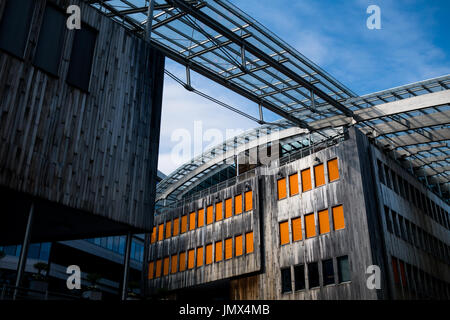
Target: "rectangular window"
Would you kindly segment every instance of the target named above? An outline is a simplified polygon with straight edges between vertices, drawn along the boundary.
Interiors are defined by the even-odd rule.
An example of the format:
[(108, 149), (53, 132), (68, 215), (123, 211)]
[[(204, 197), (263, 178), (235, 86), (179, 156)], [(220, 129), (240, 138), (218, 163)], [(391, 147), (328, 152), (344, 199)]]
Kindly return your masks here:
[(302, 240), (302, 230), (301, 221), (301, 217), (299, 217), (291, 220), (292, 226), (292, 240), (293, 242), (297, 241)]
[(330, 233), (329, 213), (328, 209), (326, 209), (318, 212), (319, 224), (319, 230), (320, 234)]
[(223, 258), (223, 254), (222, 241), (219, 241), (215, 243), (215, 261), (218, 262), (222, 260)]
[(243, 255), (243, 236), (241, 235), (235, 237), (235, 257), (237, 257)]
[(305, 280), (304, 265), (296, 265), (298, 266), (294, 266), (294, 273), (295, 289), (296, 291), (305, 289)]
[(392, 188), (390, 176), (389, 171), (389, 169), (387, 165), (384, 165), (384, 170), (386, 182), (386, 184), (388, 188)]
[(286, 178), (282, 178), (277, 181), (277, 188), (278, 196), (278, 200), (285, 199), (287, 196), (286, 182)]
[(312, 189), (311, 176), (311, 172), (309, 168), (302, 171), (301, 170), (302, 188), (302, 192), (304, 192), (308, 191)]
[(282, 293), (292, 292), (291, 272), (290, 268), (283, 268), (285, 269), (281, 269), (281, 281)]
[(154, 275), (154, 263), (152, 260), (149, 264), (148, 275), (148, 279), (153, 279)]
[(158, 241), (162, 241), (164, 238), (164, 224), (160, 224), (158, 227)]
[(249, 232), (247, 233), (246, 234), (246, 239), (245, 237), (246, 245), (246, 254), (249, 254), (253, 252), (254, 251), (254, 247), (253, 232)]
[(339, 174), (338, 163), (338, 158), (330, 160), (327, 162), (327, 166), (328, 172), (329, 182), (332, 182), (338, 180), (340, 176)]
[(307, 264), (308, 272), (309, 287), (310, 289), (313, 288), (320, 287), (320, 283), (319, 274), (318, 265), (319, 264), (316, 262), (311, 263)]
[(397, 220), (397, 213), (395, 211), (391, 210), (392, 215), (392, 219), (394, 228), (394, 232), (397, 237), (400, 237), (400, 233), (399, 226)]
[(195, 215), (196, 215), (195, 211), (189, 214), (189, 229), (190, 231), (195, 229), (195, 217), (196, 219)]
[(290, 244), (289, 243), (289, 226), (288, 221), (283, 222), (279, 223), (280, 241), (280, 245)]
[(244, 196), (245, 202), (245, 212), (249, 211), (253, 209), (252, 193), (251, 189), (250, 191), (245, 192)]
[(346, 228), (345, 227), (345, 222), (344, 217), (343, 206), (341, 205), (334, 207), (332, 209), (333, 218), (334, 230), (338, 230)]
[(181, 233), (183, 233), (187, 232), (187, 215), (185, 215), (181, 217)]
[(223, 207), (222, 202), (218, 202), (218, 204), (217, 202), (215, 206), (216, 216), (216, 221), (219, 221), (223, 219)]
[(350, 274), (349, 261), (348, 256), (337, 257), (338, 276), (339, 278), (339, 283), (351, 281)]
[(163, 263), (164, 268), (163, 269), (163, 275), (166, 276), (169, 274), (169, 264), (170, 262), (169, 257), (165, 257)]
[(213, 207), (212, 205), (207, 207), (206, 219), (206, 223), (207, 225), (212, 224), (214, 220), (213, 219)]
[(386, 223), (388, 231), (391, 233), (393, 232), (392, 227), (392, 225), (390, 217), (390, 211), (389, 207), (385, 206), (384, 205), (385, 215)]
[(238, 215), (242, 213), (242, 195), (239, 195), (235, 196), (235, 215)]
[(0, 48), (20, 58), (23, 58), (27, 42), (30, 29), (31, 21), (35, 4), (35, 0), (8, 0), (6, 3), (0, 23)]
[(186, 254), (185, 252), (181, 252), (179, 258), (179, 262), (180, 266), (179, 267), (179, 271), (181, 272), (186, 270)]
[(232, 258), (232, 238), (227, 238), (229, 239), (225, 239), (225, 259), (227, 260)]
[(230, 198), (225, 200), (225, 218), (230, 218), (232, 215), (232, 199)]
[(171, 221), (167, 221), (166, 224), (165, 237), (166, 239), (170, 238), (172, 234), (171, 225)]
[(151, 234), (151, 242), (152, 244), (156, 242), (157, 230), (156, 226), (154, 227), (153, 228)]
[(325, 179), (324, 168), (324, 164), (320, 164), (315, 166), (314, 167), (314, 173), (315, 183), (315, 187), (319, 187), (323, 185), (325, 185)]
[(193, 269), (195, 266), (195, 249), (192, 249), (188, 251), (188, 269)]
[(175, 218), (173, 221), (173, 236), (177, 236), (179, 233), (179, 218)]
[(400, 272), (400, 273), (402, 284), (403, 287), (406, 288), (408, 287), (406, 279), (405, 266), (403, 261), (399, 260)]
[(310, 238), (316, 236), (315, 224), (315, 220), (314, 213), (303, 216), (305, 217), (305, 228), (306, 238)]
[(333, 284), (335, 283), (334, 276), (334, 272), (333, 261), (332, 259), (328, 259), (323, 261), (322, 262), (322, 268), (323, 280), (323, 284), (324, 286), (328, 285)]
[(293, 196), (299, 194), (299, 190), (298, 175), (297, 173), (294, 174), (289, 176), (289, 184), (290, 196)]
[(172, 254), (171, 261), (171, 273), (174, 274), (177, 272), (177, 264), (178, 264), (177, 262), (178, 258), (177, 254), (173, 255)]
[(52, 6), (48, 5), (47, 4), (39, 34), (39, 38), (34, 59), (34, 64), (38, 67), (54, 75), (58, 75), (59, 66), (61, 59), (62, 49), (64, 41), (66, 18), (65, 14)]
[(199, 209), (198, 212), (198, 218), (197, 225), (199, 228), (204, 226), (204, 209)]
[(383, 173), (383, 169), (381, 161), (377, 159), (377, 163), (378, 175), (379, 179), (382, 184), (385, 184), (384, 174)]
[(158, 278), (161, 276), (162, 260), (160, 259), (156, 261), (156, 272), (155, 277)]
[(207, 265), (212, 264), (213, 254), (213, 245), (211, 244), (207, 244), (206, 247), (206, 260), (205, 264)]
[(198, 247), (197, 250), (197, 267), (201, 267), (203, 264), (204, 259), (203, 254), (203, 247)]

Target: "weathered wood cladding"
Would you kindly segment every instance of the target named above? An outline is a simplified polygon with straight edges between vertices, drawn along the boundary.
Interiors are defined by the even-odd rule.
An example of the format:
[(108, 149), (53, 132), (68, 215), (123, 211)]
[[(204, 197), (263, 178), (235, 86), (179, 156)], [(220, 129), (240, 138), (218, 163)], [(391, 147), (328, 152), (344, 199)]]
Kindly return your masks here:
[[(53, 77), (32, 65), (46, 1), (38, 0), (36, 4), (27, 45), (23, 60), (0, 51), (0, 185), (41, 198), (97, 215), (147, 231), (151, 231), (159, 135), (164, 57), (151, 49), (149, 45), (113, 21), (79, 0), (50, 1), (64, 10), (71, 4), (81, 6), (82, 21), (98, 31), (88, 94), (66, 84), (75, 31), (66, 30), (58, 76)], [(0, 17), (4, 6), (3, 0), (0, 4)]]
[[(160, 259), (201, 247), (211, 244), (213, 245), (213, 258), (215, 254), (215, 242), (224, 240), (228, 238), (233, 238), (233, 257), (227, 261), (224, 256), (221, 262), (214, 261), (209, 265), (204, 264), (200, 267), (180, 272), (148, 280), (149, 292), (155, 292), (159, 287), (171, 290), (195, 286), (213, 281), (230, 278), (256, 272), (261, 269), (260, 234), (260, 214), (258, 198), (259, 194), (258, 177), (239, 182), (235, 185), (211, 194), (204, 198), (195, 201), (155, 217), (155, 227), (163, 223), (165, 231), (167, 221), (172, 221), (173, 229), (173, 219), (196, 212), (200, 209), (206, 210), (207, 206), (214, 205), (213, 223), (208, 225), (205, 218), (205, 225), (186, 232), (149, 245), (149, 261), (155, 262)], [(223, 217), (221, 221), (216, 221), (215, 203), (231, 198), (233, 199), (233, 214), (235, 209), (235, 196), (240, 195), (244, 196), (244, 192), (252, 190), (253, 209), (228, 218)], [(249, 232), (253, 232), (253, 252), (238, 257), (234, 256), (236, 236), (243, 235), (245, 242), (245, 235)]]

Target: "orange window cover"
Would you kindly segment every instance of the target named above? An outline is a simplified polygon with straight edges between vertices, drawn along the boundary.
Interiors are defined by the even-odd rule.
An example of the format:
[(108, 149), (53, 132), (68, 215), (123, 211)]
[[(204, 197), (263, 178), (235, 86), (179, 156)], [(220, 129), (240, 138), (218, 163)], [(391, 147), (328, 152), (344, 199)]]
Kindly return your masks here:
[(230, 198), (225, 200), (225, 218), (230, 218), (232, 215), (232, 199)]
[(338, 160), (339, 159), (335, 159), (328, 161), (327, 167), (328, 165), (328, 170), (329, 182), (331, 182), (339, 179)]
[(179, 218), (175, 218), (173, 221), (173, 236), (177, 236), (179, 233)]
[(242, 195), (237, 195), (235, 198), (235, 215), (241, 214), (242, 212)]
[(177, 272), (177, 263), (178, 257), (175, 253), (175, 255), (172, 255), (171, 260), (171, 273), (173, 274)]
[(231, 259), (232, 257), (232, 238), (230, 238), (225, 240), (225, 259)]
[(181, 233), (185, 233), (187, 230), (187, 215), (185, 215), (181, 217)]
[(302, 192), (304, 192), (308, 191), (312, 189), (311, 177), (311, 173), (309, 168), (302, 171), (301, 170), (302, 188)]
[(324, 165), (322, 164), (320, 164), (314, 167), (315, 186), (318, 187), (324, 185), (325, 183)]
[(155, 243), (156, 241), (156, 236), (157, 230), (156, 226), (154, 227), (153, 227), (151, 235), (151, 243)]
[(319, 224), (319, 230), (320, 234), (329, 233), (330, 231), (330, 225), (329, 220), (328, 209), (326, 209), (318, 212)]
[(283, 222), (282, 221), (279, 225), (280, 235), (280, 245), (284, 245), (289, 243), (289, 225), (287, 221)]
[(218, 262), (222, 260), (222, 241), (219, 241), (215, 243), (215, 261)]
[(194, 230), (195, 228), (195, 212), (193, 212), (189, 214), (189, 230)]
[(316, 236), (314, 214), (307, 214), (309, 215), (305, 215), (305, 220), (306, 238), (308, 238)]
[(200, 227), (204, 226), (204, 209), (199, 209), (198, 212), (198, 219), (197, 226)]
[(149, 263), (148, 275), (148, 279), (153, 279), (154, 275), (154, 263), (153, 261)]
[(195, 265), (195, 251), (196, 250), (192, 249), (188, 251), (188, 269), (193, 269)]
[(169, 274), (169, 261), (170, 263), (169, 257), (165, 257), (164, 260), (163, 264), (164, 268), (163, 275), (164, 273), (164, 277), (165, 276)]
[(245, 212), (249, 211), (253, 209), (252, 193), (251, 189), (250, 191), (245, 192), (244, 196), (245, 202)]
[(207, 214), (206, 220), (206, 224), (208, 225), (213, 223), (213, 206), (209, 206), (207, 207), (207, 211), (206, 216)]
[(181, 252), (179, 258), (180, 265), (179, 268), (180, 273), (181, 271), (185, 271), (186, 269), (186, 254), (185, 252)]
[(197, 267), (199, 267), (203, 265), (203, 247), (198, 247), (197, 250)]
[(160, 224), (158, 227), (158, 241), (162, 241), (163, 240), (164, 232), (164, 224)]
[(207, 246), (206, 244), (206, 249), (205, 256), (206, 254), (205, 260), (206, 260), (205, 264), (208, 265), (212, 263), (213, 256), (212, 258), (213, 252), (213, 246), (212, 244), (208, 244)]
[(277, 181), (278, 195), (278, 200), (280, 200), (286, 198), (287, 194), (286, 187), (286, 178), (282, 178)]
[(237, 257), (242, 255), (243, 253), (243, 236), (241, 235), (235, 237), (235, 256)]
[(246, 233), (246, 240), (245, 238), (246, 244), (246, 254), (252, 253), (254, 251), (253, 232), (248, 232), (250, 233)]
[(155, 277), (158, 278), (161, 276), (161, 272), (162, 260), (160, 259), (156, 261), (156, 273)]
[(343, 206), (341, 205), (339, 206), (333, 207), (332, 211), (333, 215), (334, 230), (338, 230), (346, 228), (345, 227), (345, 222), (344, 217)]
[(290, 176), (289, 177), (289, 182), (290, 196), (293, 196), (298, 194), (299, 192), (298, 178), (298, 174), (297, 173)]
[(301, 217), (296, 218), (292, 219), (292, 238), (293, 242), (297, 241), (302, 240), (302, 232)]
[(222, 202), (218, 202), (215, 207), (216, 213), (216, 221), (219, 221), (223, 219), (223, 207)]
[(172, 234), (171, 225), (171, 221), (167, 221), (166, 224), (166, 230), (165, 237), (166, 239), (170, 238)]

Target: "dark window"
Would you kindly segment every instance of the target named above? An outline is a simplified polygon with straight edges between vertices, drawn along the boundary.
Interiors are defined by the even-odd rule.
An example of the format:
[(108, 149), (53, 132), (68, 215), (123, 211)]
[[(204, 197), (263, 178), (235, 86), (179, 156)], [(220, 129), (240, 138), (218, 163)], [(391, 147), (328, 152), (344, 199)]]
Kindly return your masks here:
[(309, 288), (313, 288), (321, 286), (320, 285), (319, 275), (318, 264), (319, 263), (315, 262), (307, 265), (308, 271), (309, 284)]
[(405, 193), (405, 183), (404, 179), (399, 176), (398, 177), (398, 181), (399, 185), (400, 195), (404, 198), (406, 198)]
[(397, 237), (398, 237), (402, 236), (400, 235), (400, 231), (397, 219), (397, 213), (395, 211), (391, 210), (392, 214), (392, 220), (394, 228), (394, 232)]
[(45, 12), (39, 36), (36, 52), (34, 59), (34, 64), (38, 67), (54, 75), (58, 74), (59, 65), (61, 60), (61, 54), (64, 40), (65, 28), (66, 30), (65, 24), (66, 18), (64, 14), (52, 6), (46, 6)]
[(298, 266), (294, 266), (294, 272), (295, 286), (295, 290), (301, 290), (305, 289), (305, 280), (304, 265), (296, 265)]
[(377, 159), (378, 173), (380, 182), (384, 184), (385, 184), (384, 174), (383, 173), (383, 169), (381, 161)]
[(385, 174), (386, 184), (389, 188), (393, 188), (391, 186), (391, 182), (389, 173), (389, 169), (385, 164), (384, 166)]
[(348, 256), (337, 257), (338, 276), (339, 278), (339, 283), (346, 282), (351, 280), (350, 273), (349, 261)]
[(87, 92), (89, 89), (89, 85), (94, 52), (97, 34), (95, 30), (83, 24), (81, 29), (75, 31), (75, 33), (68, 74), (67, 79), (67, 83)]
[(324, 260), (322, 263), (323, 284), (324, 286), (328, 285), (336, 283), (335, 282), (334, 277), (334, 273), (333, 260), (331, 259), (327, 259), (329, 260)]
[(394, 171), (391, 171), (392, 182), (394, 191), (395, 191), (395, 193), (399, 194), (398, 184), (397, 177), (397, 176)]
[(35, 1), (33, 0), (7, 0), (0, 25), (0, 48), (18, 57), (23, 58), (28, 38)]
[(283, 268), (285, 269), (281, 269), (281, 273), (282, 289), (282, 293), (291, 292), (292, 290), (291, 276), (291, 272), (290, 268)]
[(34, 243), (29, 245), (28, 253), (27, 257), (33, 259), (39, 259), (40, 245), (39, 243)]
[(388, 231), (391, 233), (393, 232), (392, 227), (392, 223), (391, 223), (389, 207), (385, 206), (384, 205), (385, 215), (386, 223)]
[(399, 226), (401, 231), (401, 237), (403, 240), (407, 241), (406, 232), (405, 230), (404, 219), (400, 214), (398, 217)]
[(405, 225), (407, 240), (408, 241), (411, 243), (412, 243), (412, 239), (410, 227), (410, 223), (409, 220), (405, 219)]

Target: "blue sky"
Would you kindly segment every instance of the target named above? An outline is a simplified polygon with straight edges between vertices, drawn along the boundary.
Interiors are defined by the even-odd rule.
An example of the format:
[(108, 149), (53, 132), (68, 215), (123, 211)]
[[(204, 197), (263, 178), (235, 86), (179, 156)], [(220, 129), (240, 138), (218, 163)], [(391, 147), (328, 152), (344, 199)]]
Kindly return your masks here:
[[(359, 95), (366, 94), (450, 73), (450, 0), (304, 0), (230, 0), (237, 6), (329, 73), (339, 81)], [(204, 130), (213, 129), (224, 131), (231, 128), (244, 130), (257, 126), (257, 124), (188, 92), (166, 77), (164, 93), (159, 167), (166, 175), (176, 168), (181, 162), (175, 163), (169, 156), (177, 142), (172, 140), (172, 133), (177, 129), (183, 128), (192, 133), (194, 121), (201, 121)], [(257, 108), (254, 104), (199, 76), (193, 75), (193, 83), (195, 87), (234, 106), (254, 113)], [(382, 30), (370, 30), (366, 28), (367, 7), (374, 4), (381, 8)], [(172, 61), (167, 61), (167, 69), (182, 76), (185, 70)], [(217, 141), (203, 141), (204, 149)]]

